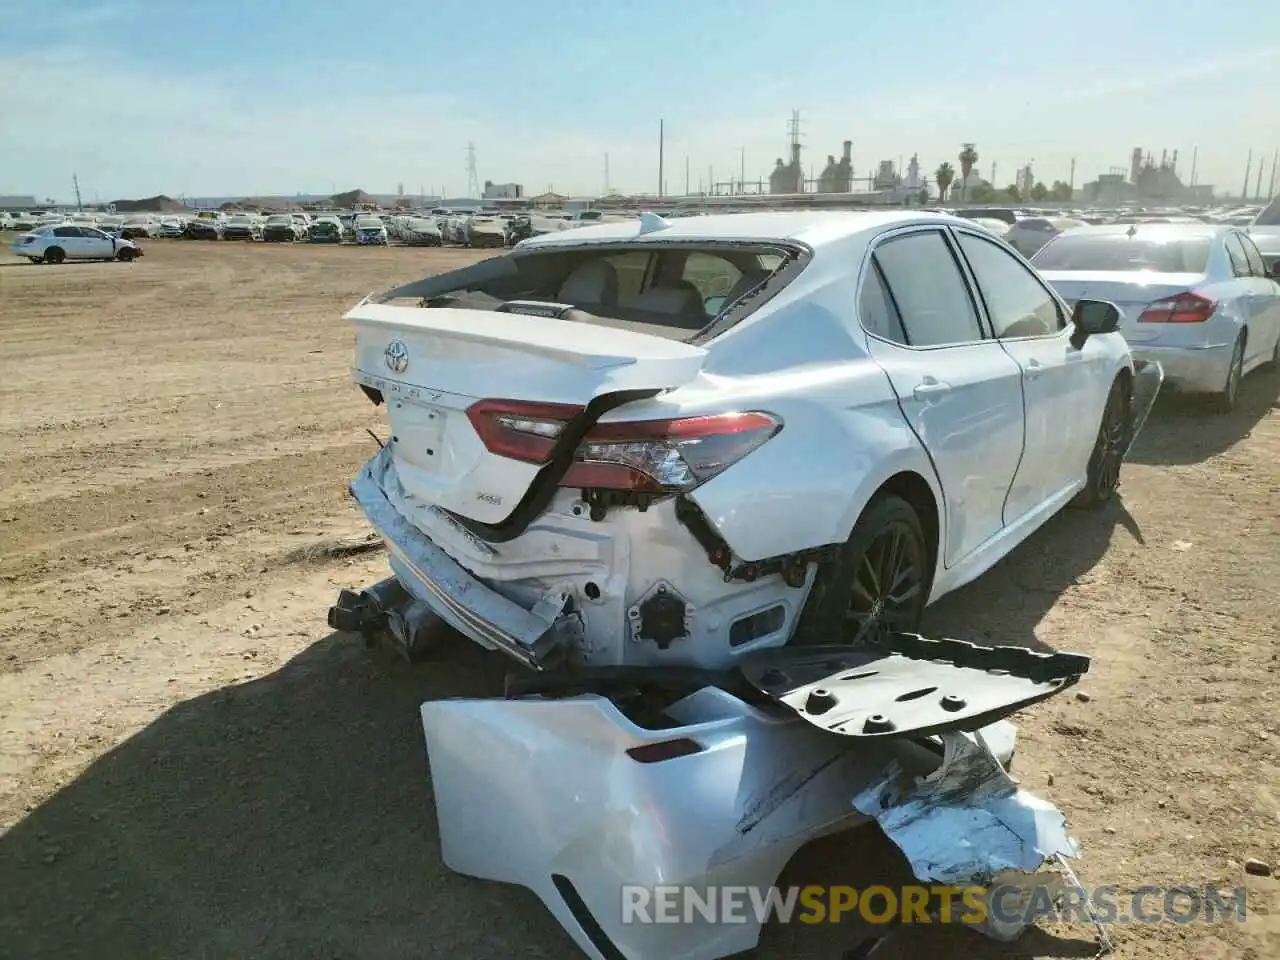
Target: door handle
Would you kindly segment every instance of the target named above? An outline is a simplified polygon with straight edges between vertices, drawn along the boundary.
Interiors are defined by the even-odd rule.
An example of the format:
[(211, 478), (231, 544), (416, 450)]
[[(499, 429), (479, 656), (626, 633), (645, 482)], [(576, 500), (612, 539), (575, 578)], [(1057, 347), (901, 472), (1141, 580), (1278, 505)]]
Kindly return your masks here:
[(1025, 379), (1034, 380), (1043, 372), (1041, 364), (1036, 359), (1032, 358), (1027, 363), (1023, 370), (1023, 375)]
[(946, 382), (940, 381), (932, 377), (926, 377), (923, 381), (914, 388), (913, 393), (917, 399), (924, 399), (930, 396), (936, 396), (947, 392), (951, 389), (951, 385)]

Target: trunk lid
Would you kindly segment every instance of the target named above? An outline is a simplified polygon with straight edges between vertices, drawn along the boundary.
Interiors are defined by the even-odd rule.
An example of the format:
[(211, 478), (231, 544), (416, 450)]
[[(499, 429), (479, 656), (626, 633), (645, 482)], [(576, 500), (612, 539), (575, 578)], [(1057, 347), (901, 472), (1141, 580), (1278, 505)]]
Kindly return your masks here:
[(1147, 271), (1048, 271), (1040, 273), (1071, 307), (1079, 299), (1107, 300), (1115, 304), (1121, 311), (1121, 332), (1128, 342), (1136, 343), (1158, 339), (1161, 333), (1160, 324), (1138, 324), (1138, 319), (1146, 306), (1152, 302), (1194, 289), (1204, 281), (1203, 275), (1195, 273), (1159, 273)]
[(500, 523), (515, 509), (543, 467), (489, 452), (466, 412), (481, 398), (585, 406), (595, 398), (621, 391), (671, 389), (692, 381), (701, 371), (706, 352), (703, 348), (653, 335), (554, 318), (456, 308), (423, 308), (361, 303), (345, 316), (356, 328), (356, 352), (353, 377), (359, 383), (382, 391), (386, 404), (397, 471), (405, 494), (426, 509), (434, 505), (483, 523)]

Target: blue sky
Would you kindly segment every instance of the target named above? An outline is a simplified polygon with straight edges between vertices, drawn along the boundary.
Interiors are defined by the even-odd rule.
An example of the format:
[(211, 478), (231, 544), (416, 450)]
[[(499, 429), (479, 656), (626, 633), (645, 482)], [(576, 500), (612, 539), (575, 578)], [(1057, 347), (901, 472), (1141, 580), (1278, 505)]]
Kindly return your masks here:
[(981, 172), (1007, 184), (1027, 160), (1044, 181), (1066, 179), (1074, 156), (1077, 184), (1112, 166), (1126, 166), (1132, 147), (1179, 149), (1184, 176), (1198, 147), (1197, 180), (1239, 193), (1248, 150), (1268, 161), (1280, 142), (1280, 5), (1268, 0), (1224, 4), (1187, 0), (1077, 0), (1057, 6), (1004, 2), (872, 4), (862, 0), (630, 0), (66, 0), (53, 4), (0, 1), (0, 136), (4, 144), (0, 192), (66, 197), (75, 171), (89, 200), (145, 195), (285, 194), (349, 189), (464, 192), (466, 143), (475, 141), (480, 179), (522, 182), (529, 191), (601, 191), (607, 152), (612, 187), (637, 192), (656, 189), (658, 120), (666, 119), (668, 190), (683, 192), (687, 156), (691, 182), (736, 176), (743, 149), (748, 179), (765, 175), (785, 149), (789, 111), (801, 109), (806, 161), (819, 168), (851, 138), (856, 172), (865, 175), (876, 161), (918, 155), (926, 173), (955, 156), (963, 140), (977, 143)]

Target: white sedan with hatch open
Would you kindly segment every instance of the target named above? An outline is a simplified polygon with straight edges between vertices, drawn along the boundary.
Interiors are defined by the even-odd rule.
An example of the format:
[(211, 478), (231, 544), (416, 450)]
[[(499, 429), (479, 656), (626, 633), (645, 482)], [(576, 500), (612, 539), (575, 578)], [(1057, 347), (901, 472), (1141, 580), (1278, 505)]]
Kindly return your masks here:
[(346, 314), (357, 330), (354, 379), (390, 419), (385, 446), (352, 481), (352, 493), (387, 543), (394, 577), (361, 592), (344, 591), (329, 620), (338, 629), (384, 630), (410, 655), (435, 641), (441, 622), (538, 670), (563, 664), (726, 667), (752, 651), (793, 642), (859, 642), (887, 631), (914, 630), (927, 603), (979, 576), (1070, 502), (1098, 505), (1117, 489), (1122, 460), (1160, 385), (1160, 365), (1134, 365), (1110, 303), (1079, 300), (1072, 311), (1016, 252), (974, 223), (949, 216), (897, 211), (756, 213), (663, 220), (655, 216), (531, 238), (504, 255), (366, 300)]

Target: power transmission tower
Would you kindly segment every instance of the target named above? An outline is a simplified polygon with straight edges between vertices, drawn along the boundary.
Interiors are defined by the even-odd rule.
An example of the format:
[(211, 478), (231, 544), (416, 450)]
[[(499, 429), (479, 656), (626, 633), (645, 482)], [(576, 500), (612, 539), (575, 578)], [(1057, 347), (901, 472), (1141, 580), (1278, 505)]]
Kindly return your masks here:
[(477, 172), (476, 153), (474, 142), (469, 142), (467, 146), (466, 163), (468, 179), (467, 194), (468, 198), (481, 198), (481, 189)]

